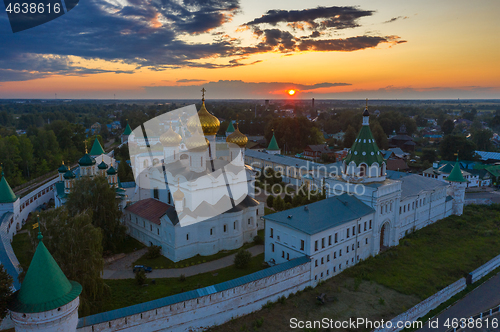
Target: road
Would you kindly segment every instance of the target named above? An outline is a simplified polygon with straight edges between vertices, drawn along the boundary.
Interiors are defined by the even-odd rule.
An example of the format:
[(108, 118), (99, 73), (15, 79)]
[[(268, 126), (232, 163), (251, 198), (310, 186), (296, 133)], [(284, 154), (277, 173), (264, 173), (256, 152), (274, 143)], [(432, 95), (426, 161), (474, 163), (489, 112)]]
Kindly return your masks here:
[[(435, 317), (430, 321), (437, 321), (438, 325), (434, 328), (429, 328), (429, 321), (425, 324), (424, 328), (420, 329), (419, 332), (445, 332), (448, 328), (443, 325), (447, 319), (460, 318), (466, 318), (487, 310), (499, 304), (500, 302), (500, 273), (499, 273), (468, 294), (462, 299), (453, 305), (436, 317)], [(485, 329), (483, 330), (474, 330), (477, 331), (490, 331)], [(499, 329), (495, 329), (497, 332)]]

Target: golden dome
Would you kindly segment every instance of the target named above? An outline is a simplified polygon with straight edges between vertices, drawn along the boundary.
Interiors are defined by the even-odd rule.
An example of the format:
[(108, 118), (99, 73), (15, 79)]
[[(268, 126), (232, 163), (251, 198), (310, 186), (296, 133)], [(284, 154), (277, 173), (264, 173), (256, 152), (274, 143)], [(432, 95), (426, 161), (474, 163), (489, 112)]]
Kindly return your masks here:
[(199, 134), (195, 134), (185, 140), (186, 148), (191, 151), (196, 152), (205, 151), (208, 147), (208, 140), (204, 137)]
[(160, 136), (160, 141), (163, 146), (172, 147), (178, 146), (182, 141), (182, 137), (172, 129), (172, 125), (170, 123), (170, 126), (169, 130), (164, 133)]
[[(218, 131), (220, 126), (220, 122), (218, 118), (208, 112), (205, 106), (205, 102), (203, 101), (202, 105), (199, 111), (196, 116), (191, 117), (188, 121), (187, 125), (188, 129), (191, 133), (196, 132), (201, 125), (204, 135), (215, 135)], [(197, 122), (199, 118), (199, 123)]]
[(248, 140), (247, 136), (246, 136), (240, 132), (238, 126), (235, 131), (226, 138), (226, 142), (228, 143), (232, 143), (237, 145), (241, 148), (244, 148), (248, 142)]

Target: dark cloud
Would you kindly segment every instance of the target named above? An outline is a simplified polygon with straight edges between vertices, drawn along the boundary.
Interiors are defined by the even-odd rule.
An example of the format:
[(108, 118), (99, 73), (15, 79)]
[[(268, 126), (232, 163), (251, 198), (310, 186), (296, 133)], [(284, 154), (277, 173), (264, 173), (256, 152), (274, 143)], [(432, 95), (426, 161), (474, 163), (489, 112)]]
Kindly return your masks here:
[(410, 17), (406, 16), (397, 16), (399, 17), (394, 17), (389, 20), (383, 22), (384, 24), (389, 23), (395, 22), (396, 21), (400, 19), (407, 19)]
[(298, 10), (270, 10), (264, 15), (244, 24), (247, 26), (253, 26), (265, 23), (273, 25), (280, 23), (292, 23), (296, 24), (295, 27), (299, 27), (298, 23), (303, 23), (312, 28), (326, 29), (327, 28), (344, 29), (358, 27), (359, 25), (357, 22), (359, 18), (366, 16), (370, 16), (375, 12), (368, 10), (362, 10), (356, 7), (349, 6), (345, 7), (331, 6), (333, 7), (319, 7), (310, 9)]
[(197, 84), (182, 86), (152, 86), (144, 87), (145, 94), (144, 98), (164, 98), (191, 99), (199, 94), (201, 87), (207, 88), (207, 99), (227, 99), (229, 95), (231, 99), (262, 98), (276, 97), (281, 95), (285, 96), (287, 89), (296, 89), (300, 93), (298, 94), (311, 92), (317, 89), (347, 86), (352, 85), (349, 83), (328, 83), (328, 82), (313, 84), (298, 84), (291, 82), (246, 82), (239, 80), (220, 80), (201, 84)]

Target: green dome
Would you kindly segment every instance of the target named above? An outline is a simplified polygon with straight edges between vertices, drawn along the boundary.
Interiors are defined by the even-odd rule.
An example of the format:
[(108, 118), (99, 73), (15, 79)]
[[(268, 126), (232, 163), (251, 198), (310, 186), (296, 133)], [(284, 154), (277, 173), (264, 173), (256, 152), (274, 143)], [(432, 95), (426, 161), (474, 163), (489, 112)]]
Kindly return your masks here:
[(80, 166), (91, 166), (96, 164), (95, 158), (91, 157), (87, 152), (78, 162)]
[[(76, 282), (68, 280), (41, 240), (40, 241), (19, 291), (14, 293), (12, 300), (9, 304), (9, 309), (14, 312), (23, 313), (37, 313), (49, 311), (65, 305), (74, 300), (79, 296), (82, 290), (82, 286)], [(42, 235), (39, 235), (40, 240)]]
[(104, 170), (108, 168), (108, 165), (103, 161), (98, 165), (98, 169)]
[(109, 175), (113, 175), (117, 174), (117, 172), (113, 166), (111, 166), (107, 171), (106, 173)]
[(17, 196), (15, 194), (12, 190), (5, 177), (2, 169), (0, 184), (0, 203), (12, 203), (16, 201), (17, 200)]
[(64, 166), (64, 161), (58, 169), (58, 172), (61, 173), (66, 173), (68, 170), (67, 166), (65, 164)]
[(69, 170), (64, 174), (64, 178), (67, 179), (72, 179), (76, 177), (74, 173), (70, 170)]

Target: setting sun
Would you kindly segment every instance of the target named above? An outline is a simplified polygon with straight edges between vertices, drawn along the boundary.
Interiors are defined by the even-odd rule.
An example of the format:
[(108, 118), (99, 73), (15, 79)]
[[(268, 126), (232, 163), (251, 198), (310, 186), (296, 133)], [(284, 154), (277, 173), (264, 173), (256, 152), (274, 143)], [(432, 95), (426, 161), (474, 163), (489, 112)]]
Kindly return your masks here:
[(288, 94), (291, 96), (292, 96), (297, 92), (295, 90), (291, 89), (292, 90), (288, 90)]

